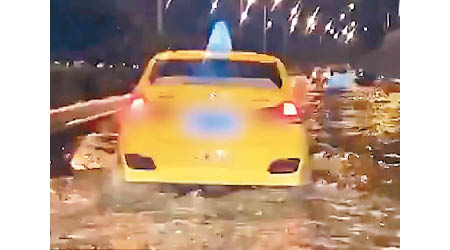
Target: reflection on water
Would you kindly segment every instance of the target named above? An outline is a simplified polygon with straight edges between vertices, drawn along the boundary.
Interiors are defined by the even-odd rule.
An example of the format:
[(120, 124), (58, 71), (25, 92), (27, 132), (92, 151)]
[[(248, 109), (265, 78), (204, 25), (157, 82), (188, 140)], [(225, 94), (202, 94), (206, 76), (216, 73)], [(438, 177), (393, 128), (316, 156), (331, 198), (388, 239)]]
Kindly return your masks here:
[(184, 195), (166, 188), (162, 192), (157, 185), (143, 185), (135, 184), (123, 187), (123, 192), (119, 200), (112, 200), (99, 196), (103, 169), (116, 163), (114, 134), (86, 136), (81, 142), (80, 147), (72, 162), (74, 169), (92, 169), (88, 171), (77, 171), (73, 178), (51, 179), (51, 247), (85, 249), (302, 249), (391, 249), (399, 247), (400, 213), (399, 191), (400, 175), (399, 129), (400, 113), (399, 93), (386, 93), (378, 89), (365, 89), (358, 91), (328, 96), (320, 92), (311, 92), (306, 123), (310, 129), (312, 162), (315, 171), (314, 186), (300, 189), (262, 188), (235, 188), (224, 192), (220, 195), (208, 195), (208, 191), (194, 188), (186, 191)]

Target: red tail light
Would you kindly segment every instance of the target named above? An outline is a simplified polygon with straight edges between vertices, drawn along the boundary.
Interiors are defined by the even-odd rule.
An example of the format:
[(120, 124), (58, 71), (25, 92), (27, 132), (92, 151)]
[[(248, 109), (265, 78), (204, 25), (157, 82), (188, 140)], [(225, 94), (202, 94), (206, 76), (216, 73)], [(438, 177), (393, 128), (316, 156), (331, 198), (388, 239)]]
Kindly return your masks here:
[(283, 104), (282, 102), (283, 108), (283, 115), (288, 116), (297, 116), (298, 114), (297, 108), (294, 103), (290, 102), (284, 102)]
[(133, 110), (140, 109), (144, 106), (145, 103), (143, 98), (138, 98), (133, 100), (132, 101), (130, 108)]
[(275, 107), (271, 107), (263, 108), (262, 111), (273, 118), (290, 122), (291, 123), (299, 123), (300, 121), (301, 112), (300, 108), (296, 106), (293, 102), (287, 101), (286, 102), (282, 102), (282, 103)]
[(138, 110), (143, 108), (145, 104), (145, 100), (142, 96), (135, 94), (137, 95), (133, 95), (133, 97), (131, 99), (130, 109), (133, 110)]
[(133, 94), (132, 96), (122, 108), (116, 115), (116, 118), (119, 123), (120, 124), (123, 120), (132, 119), (132, 120), (139, 119), (143, 117), (147, 117), (148, 112), (148, 108), (146, 104), (147, 102), (144, 98), (139, 95)]

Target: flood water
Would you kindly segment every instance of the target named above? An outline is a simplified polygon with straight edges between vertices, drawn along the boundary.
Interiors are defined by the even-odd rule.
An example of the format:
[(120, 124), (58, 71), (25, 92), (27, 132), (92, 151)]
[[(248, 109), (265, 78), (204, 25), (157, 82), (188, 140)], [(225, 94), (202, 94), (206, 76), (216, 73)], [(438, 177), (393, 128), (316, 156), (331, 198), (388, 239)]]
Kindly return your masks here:
[(51, 179), (51, 248), (88, 249), (240, 249), (396, 249), (400, 246), (400, 93), (387, 93), (377, 88), (366, 88), (351, 92), (332, 94), (310, 91), (305, 123), (309, 129), (311, 140), (311, 163), (314, 169), (314, 183), (311, 187), (296, 189), (256, 187), (221, 189), (218, 194), (192, 187), (188, 189), (161, 188), (156, 185), (136, 184), (124, 187), (122, 197), (111, 199), (100, 194), (105, 170), (116, 163), (115, 147), (116, 134), (106, 131), (102, 134), (93, 134), (80, 138), (80, 145), (72, 160), (75, 173), (73, 177), (62, 177)]

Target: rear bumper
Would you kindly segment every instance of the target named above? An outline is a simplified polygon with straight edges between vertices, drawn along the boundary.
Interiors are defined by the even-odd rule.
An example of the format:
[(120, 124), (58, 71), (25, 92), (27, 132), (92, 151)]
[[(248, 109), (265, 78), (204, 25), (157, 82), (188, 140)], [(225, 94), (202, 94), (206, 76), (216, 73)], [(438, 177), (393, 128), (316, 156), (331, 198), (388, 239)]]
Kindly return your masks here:
[(122, 165), (124, 173), (124, 179), (128, 182), (149, 182), (168, 183), (191, 184), (216, 185), (243, 185), (280, 186), (297, 186), (306, 185), (311, 182), (311, 171), (306, 158), (305, 161), (301, 161), (296, 172), (279, 174), (272, 174), (258, 167), (246, 166), (239, 167), (235, 166), (200, 166), (182, 167), (170, 165), (159, 165), (156, 170), (139, 170), (129, 168), (123, 160)]
[[(262, 130), (260, 134), (247, 139), (233, 140), (201, 140), (179, 137), (168, 139), (157, 138), (163, 134), (170, 134), (171, 130), (164, 131), (142, 130), (129, 130), (119, 136), (119, 148), (124, 180), (128, 182), (147, 182), (214, 185), (245, 185), (280, 186), (297, 186), (309, 184), (311, 180), (311, 170), (309, 164), (309, 149), (304, 128), (300, 125), (290, 125), (282, 128)], [(288, 158), (300, 158), (299, 166), (295, 172), (287, 173), (271, 174), (268, 170), (272, 161)], [(145, 157), (151, 157), (157, 169), (151, 170), (134, 169), (127, 166), (124, 154), (138, 154)]]

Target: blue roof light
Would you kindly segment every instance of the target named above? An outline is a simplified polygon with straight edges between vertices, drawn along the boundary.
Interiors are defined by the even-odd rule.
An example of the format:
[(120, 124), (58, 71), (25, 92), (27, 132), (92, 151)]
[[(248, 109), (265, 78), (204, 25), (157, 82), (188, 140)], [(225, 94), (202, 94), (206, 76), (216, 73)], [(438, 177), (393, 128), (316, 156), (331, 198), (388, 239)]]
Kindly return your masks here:
[(214, 25), (213, 29), (209, 38), (208, 44), (206, 50), (210, 51), (219, 52), (231, 52), (232, 50), (232, 45), (231, 36), (229, 32), (228, 28), (225, 22), (223, 21), (219, 21), (214, 24)]

